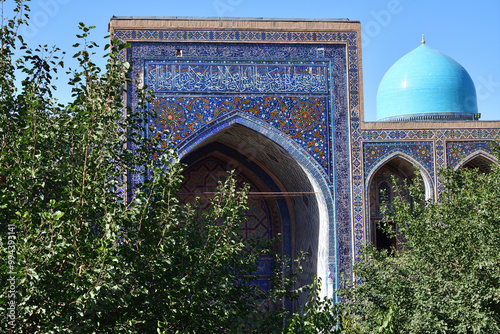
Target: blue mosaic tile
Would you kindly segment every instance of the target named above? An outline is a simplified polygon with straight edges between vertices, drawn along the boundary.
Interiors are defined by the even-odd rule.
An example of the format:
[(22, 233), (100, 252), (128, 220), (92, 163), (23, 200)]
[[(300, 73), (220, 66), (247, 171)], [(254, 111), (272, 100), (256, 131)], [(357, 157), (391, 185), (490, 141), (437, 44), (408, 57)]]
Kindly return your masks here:
[(450, 141), (446, 143), (447, 163), (450, 168), (455, 168), (461, 161), (472, 153), (480, 150), (491, 154), (490, 141)]
[[(294, 148), (307, 153), (293, 156), (304, 165), (314, 162), (324, 172), (314, 175), (330, 184), (337, 179), (335, 186), (325, 188), (336, 201), (328, 204), (332, 219), (330, 230), (342, 233), (336, 224), (342, 224), (344, 233), (350, 234), (350, 192), (341, 192), (340, 198), (336, 198), (338, 189), (349, 189), (349, 151), (347, 91), (357, 96), (357, 65), (350, 64), (351, 80), (347, 80), (345, 44), (331, 44), (319, 45), (323, 49), (320, 60), (316, 60), (318, 45), (289, 45), (255, 44), (250, 45), (209, 43), (154, 43), (142, 42), (151, 38), (160, 38), (165, 41), (209, 38), (213, 40), (273, 39), (278, 37), (261, 32), (239, 32), (233, 35), (213, 32), (209, 34), (187, 35), (176, 32), (131, 36), (130, 32), (122, 32), (122, 38), (141, 42), (133, 42), (128, 54), (136, 73), (144, 73), (142, 80), (147, 84), (154, 76), (148, 75), (154, 71), (172, 72), (182, 66), (185, 74), (200, 65), (205, 79), (181, 87), (175, 82), (173, 92), (160, 89), (162, 84), (169, 84), (168, 80), (150, 84), (158, 88), (158, 108), (171, 109), (159, 120), (149, 120), (152, 135), (157, 127), (173, 131), (183, 152), (187, 152), (206, 136), (193, 137), (193, 133), (217, 133), (220, 125), (236, 116), (240, 123), (266, 123), (271, 131), (261, 132), (273, 140), (287, 138)], [(209, 74), (221, 67), (231, 73), (248, 70), (247, 74), (259, 69), (275, 69), (283, 74), (306, 72), (302, 80), (309, 80), (317, 88), (314, 94), (303, 95), (297, 86), (289, 85), (272, 95), (276, 100), (267, 99), (253, 85), (248, 85), (243, 97), (238, 90), (225, 83), (209, 89), (210, 83)], [(315, 39), (331, 42), (356, 38), (356, 34), (324, 33), (313, 33)], [(330, 253), (339, 255), (339, 247), (349, 254), (352, 247), (350, 237), (340, 238), (330, 244)], [(204, 89), (211, 92), (209, 101), (196, 100), (196, 94), (205, 95), (192, 88), (197, 85), (204, 85)], [(344, 259), (339, 259), (337, 271), (350, 272), (350, 255)], [(137, 102), (133, 87), (129, 88), (128, 105), (133, 107)], [(323, 77), (328, 72), (328, 94), (324, 94), (325, 84), (311, 77)], [(310, 38), (311, 34), (301, 35), (279, 34), (284, 39)], [(189, 64), (173, 57), (178, 48), (183, 49), (183, 56)], [(312, 114), (314, 126), (298, 120), (308, 118)], [(239, 77), (240, 88), (246, 79), (244, 75)], [(355, 85), (353, 89), (345, 90), (349, 83)], [(288, 59), (299, 60), (294, 66)], [(352, 56), (358, 52), (356, 48), (350, 51)], [(282, 82), (283, 75), (273, 78)], [(216, 59), (220, 62), (218, 67), (212, 63)], [(281, 105), (285, 105), (285, 110), (280, 110)], [(333, 152), (332, 147), (339, 148)], [(238, 118), (240, 114), (246, 117)]]
[(240, 96), (184, 96), (171, 96), (157, 93), (154, 103), (149, 106), (155, 109), (159, 116), (155, 119), (148, 120), (149, 134), (154, 137), (159, 130), (171, 133), (175, 142), (180, 145), (194, 134), (214, 128), (215, 120), (220, 118), (229, 117), (236, 112), (245, 114), (251, 119), (257, 119), (278, 130), (296, 144), (301, 146), (321, 167), (327, 174), (331, 164), (329, 160), (328, 99), (321, 97), (285, 96), (249, 96), (245, 98)]
[(364, 164), (364, 174), (366, 178), (377, 164), (384, 160), (385, 158), (394, 154), (395, 153), (402, 153), (414, 159), (422, 165), (430, 175), (434, 178), (433, 153), (433, 147), (432, 142), (386, 142), (372, 143), (368, 142), (363, 144)]

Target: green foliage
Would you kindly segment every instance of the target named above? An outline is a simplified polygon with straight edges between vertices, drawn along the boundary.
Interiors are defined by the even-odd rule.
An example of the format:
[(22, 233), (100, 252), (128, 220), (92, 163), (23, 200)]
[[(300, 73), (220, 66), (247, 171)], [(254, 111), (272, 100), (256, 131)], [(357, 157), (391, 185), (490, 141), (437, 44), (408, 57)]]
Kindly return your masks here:
[(488, 174), (476, 170), (464, 169), (459, 171), (441, 170), (440, 176), (445, 188), (441, 193), (438, 204), (425, 199), (422, 182), (410, 186), (410, 192), (414, 200), (412, 205), (403, 199), (397, 199), (387, 219), (398, 223), (401, 242), (397, 249), (391, 252), (378, 250), (371, 246), (365, 247), (363, 260), (354, 267), (358, 281), (343, 292), (350, 311), (358, 317), (364, 332), (399, 333), (495, 333), (500, 332), (500, 170), (496, 164)]
[(338, 319), (340, 319), (338, 306), (334, 305), (333, 300), (326, 298), (320, 298), (317, 287), (321, 284), (319, 279), (304, 288), (304, 290), (309, 290), (308, 302), (295, 313), (291, 316), (283, 333), (333, 333), (338, 334), (342, 333), (342, 326), (339, 326)]
[[(301, 267), (278, 258), (270, 292), (261, 291), (254, 285), (256, 264), (261, 255), (271, 253), (272, 244), (257, 239), (243, 244), (239, 231), (246, 205), (247, 189), (237, 189), (231, 174), (211, 202), (210, 210), (203, 212), (195, 205), (184, 205), (177, 199), (182, 167), (172, 147), (166, 134), (152, 138), (142, 137), (143, 120), (150, 115), (144, 105), (150, 98), (146, 91), (138, 91), (139, 109), (125, 111), (122, 99), (129, 81), (130, 64), (119, 55), (127, 46), (114, 39), (108, 47), (106, 70), (102, 71), (94, 62), (96, 44), (88, 39), (92, 28), (79, 23), (81, 43), (75, 44), (78, 68), (70, 70), (73, 102), (62, 106), (53, 97), (53, 78), (64, 66), (57, 48), (40, 47), (32, 51), (17, 33), (19, 26), (25, 23), (29, 9), (22, 0), (17, 0), (14, 18), (2, 27), (0, 38), (0, 184), (0, 280), (11, 283), (0, 288), (0, 313), (2, 332), (48, 333), (209, 333), (280, 332), (287, 315), (283, 307), (283, 298), (297, 298), (292, 288), (296, 282), (294, 271)], [(290, 328), (307, 328), (308, 332), (314, 332), (314, 326), (331, 329), (336, 315), (330, 311), (331, 301), (311, 302), (318, 297), (312, 285), (312, 301), (305, 306), (302, 314), (292, 316)], [(126, 198), (116, 190), (124, 186), (131, 172), (143, 177), (137, 189)], [(19, 91), (14, 84), (17, 74), (23, 78)], [(14, 54), (22, 54), (18, 60), (13, 60)]]

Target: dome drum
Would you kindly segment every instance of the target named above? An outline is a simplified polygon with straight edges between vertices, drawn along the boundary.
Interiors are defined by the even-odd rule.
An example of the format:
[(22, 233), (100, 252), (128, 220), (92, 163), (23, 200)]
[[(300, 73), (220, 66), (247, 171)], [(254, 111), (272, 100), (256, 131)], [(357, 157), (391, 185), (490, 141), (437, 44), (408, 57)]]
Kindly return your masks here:
[(438, 122), (447, 121), (470, 121), (478, 119), (477, 113), (447, 113), (419, 113), (415, 114), (399, 115), (388, 117), (378, 120), (380, 122), (412, 122), (435, 121), (440, 121)]

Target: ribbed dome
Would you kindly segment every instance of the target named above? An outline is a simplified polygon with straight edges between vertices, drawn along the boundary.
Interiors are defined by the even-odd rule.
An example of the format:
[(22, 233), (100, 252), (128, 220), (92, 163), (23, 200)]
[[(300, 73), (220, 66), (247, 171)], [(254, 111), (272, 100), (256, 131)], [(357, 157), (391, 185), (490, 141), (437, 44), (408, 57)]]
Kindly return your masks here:
[(423, 44), (398, 60), (387, 72), (382, 80), (377, 93), (377, 115), (379, 121), (432, 121), (455, 120), (472, 120), (477, 112), (477, 103), (475, 87), (471, 78), (465, 69), (453, 59), (438, 51)]

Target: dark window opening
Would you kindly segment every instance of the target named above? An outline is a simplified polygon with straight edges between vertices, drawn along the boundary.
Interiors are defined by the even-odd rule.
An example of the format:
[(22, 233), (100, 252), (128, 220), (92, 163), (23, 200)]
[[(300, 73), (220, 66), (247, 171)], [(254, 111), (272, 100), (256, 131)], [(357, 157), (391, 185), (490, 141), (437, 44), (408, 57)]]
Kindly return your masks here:
[[(399, 236), (397, 230), (397, 226), (394, 222), (388, 221), (386, 215), (392, 208), (392, 204), (395, 197), (403, 198), (411, 204), (413, 201), (407, 190), (407, 186), (412, 184), (416, 176), (414, 167), (407, 161), (401, 158), (397, 157), (387, 163), (376, 172), (369, 186), (369, 191), (370, 211), (369, 211), (371, 227), (371, 239), (374, 245), (379, 249), (397, 249)], [(388, 228), (393, 231), (394, 236), (389, 237), (386, 232)], [(399, 190), (398, 193), (393, 192), (395, 184)]]

